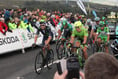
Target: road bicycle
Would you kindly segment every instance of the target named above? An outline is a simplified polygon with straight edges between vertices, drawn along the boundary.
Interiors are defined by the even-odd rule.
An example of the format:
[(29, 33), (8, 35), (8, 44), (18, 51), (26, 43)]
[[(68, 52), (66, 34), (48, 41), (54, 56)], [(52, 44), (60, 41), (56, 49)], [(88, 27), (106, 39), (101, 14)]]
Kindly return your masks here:
[[(53, 64), (54, 58), (54, 54), (52, 49), (48, 49), (48, 47), (43, 45), (38, 46), (39, 48), (39, 50), (36, 56), (35, 61), (34, 68), (35, 66), (35, 72), (38, 74), (40, 74), (42, 70), (46, 65), (48, 69), (50, 69), (52, 64)], [(50, 64), (50, 68), (49, 66)]]

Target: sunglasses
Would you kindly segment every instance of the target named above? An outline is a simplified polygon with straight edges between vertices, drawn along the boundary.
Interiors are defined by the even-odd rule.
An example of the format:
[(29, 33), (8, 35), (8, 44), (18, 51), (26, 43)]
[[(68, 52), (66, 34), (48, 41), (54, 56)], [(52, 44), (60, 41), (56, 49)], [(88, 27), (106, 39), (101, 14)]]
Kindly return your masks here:
[(78, 28), (79, 30), (79, 27), (74, 27), (77, 29)]
[(47, 26), (44, 24), (40, 24), (40, 26)]

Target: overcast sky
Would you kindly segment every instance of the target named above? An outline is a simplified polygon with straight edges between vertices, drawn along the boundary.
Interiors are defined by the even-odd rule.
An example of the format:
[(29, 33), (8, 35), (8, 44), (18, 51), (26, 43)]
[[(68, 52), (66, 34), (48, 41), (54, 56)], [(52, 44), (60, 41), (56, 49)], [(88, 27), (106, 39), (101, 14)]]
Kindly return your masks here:
[(118, 0), (89, 0), (92, 2), (104, 4), (111, 5), (115, 6), (113, 5), (118, 6)]

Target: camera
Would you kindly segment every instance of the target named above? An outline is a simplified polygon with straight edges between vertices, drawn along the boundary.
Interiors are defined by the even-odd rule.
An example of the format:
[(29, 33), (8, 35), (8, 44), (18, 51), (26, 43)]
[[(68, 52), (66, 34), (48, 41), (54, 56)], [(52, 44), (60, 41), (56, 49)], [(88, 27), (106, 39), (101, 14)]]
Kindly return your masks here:
[(58, 73), (61, 75), (65, 70), (69, 70), (68, 71), (67, 79), (71, 79), (74, 78), (79, 79), (80, 78), (79, 73), (80, 67), (79, 62), (77, 57), (70, 57), (70, 58), (58, 60), (60, 61), (57, 63), (57, 67)]

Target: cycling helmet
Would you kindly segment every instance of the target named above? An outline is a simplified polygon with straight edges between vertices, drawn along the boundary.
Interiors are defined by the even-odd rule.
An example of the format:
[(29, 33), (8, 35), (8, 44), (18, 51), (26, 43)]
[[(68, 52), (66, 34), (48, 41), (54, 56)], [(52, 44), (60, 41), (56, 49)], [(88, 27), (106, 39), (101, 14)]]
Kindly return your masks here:
[(95, 17), (94, 20), (96, 21), (100, 21), (100, 18), (99, 17)]
[(102, 20), (105, 20), (105, 17), (103, 15)]
[(74, 27), (81, 27), (82, 25), (83, 24), (79, 21), (77, 21), (74, 23)]
[(91, 19), (87, 19), (87, 23), (90, 23), (91, 21)]
[(99, 22), (100, 27), (103, 27), (105, 23), (102, 21)]
[(67, 23), (67, 20), (63, 20), (62, 24), (64, 27)]
[(61, 24), (65, 19), (66, 21), (66, 18), (61, 18), (60, 20)]

